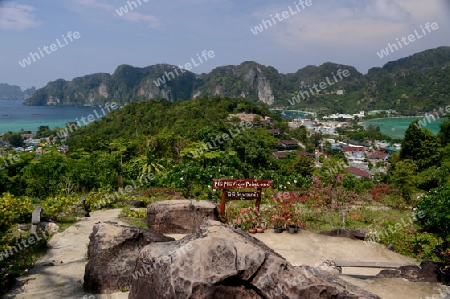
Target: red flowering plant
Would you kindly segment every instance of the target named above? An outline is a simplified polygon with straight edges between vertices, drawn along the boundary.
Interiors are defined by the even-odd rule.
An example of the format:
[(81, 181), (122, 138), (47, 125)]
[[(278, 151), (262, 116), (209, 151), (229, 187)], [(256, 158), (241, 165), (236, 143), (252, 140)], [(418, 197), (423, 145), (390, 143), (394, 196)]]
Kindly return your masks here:
[(286, 218), (282, 216), (277, 214), (272, 214), (270, 218), (271, 223), (274, 227), (275, 228), (283, 228), (284, 224), (285, 226)]
[[(298, 226), (300, 213), (297, 210), (298, 204), (305, 200), (305, 196), (300, 197), (294, 192), (278, 192), (273, 199), (274, 202), (272, 212), (270, 219), (273, 226), (280, 228), (285, 228), (290, 225), (294, 226)], [(304, 226), (302, 221), (301, 225)]]
[[(236, 204), (232, 203), (227, 205), (225, 209), (225, 214), (223, 217), (221, 216), (221, 221), (226, 224), (235, 228), (239, 227), (245, 230), (252, 228), (257, 228), (261, 223), (261, 213), (258, 213), (255, 207), (251, 206), (252, 207), (240, 207)], [(221, 209), (220, 205), (216, 205), (220, 215)]]
[(245, 208), (239, 208), (237, 217), (233, 220), (233, 225), (237, 225), (241, 227), (241, 228), (245, 230), (258, 227), (259, 221), (259, 215), (254, 207), (247, 207)]
[(382, 201), (384, 199), (385, 195), (389, 195), (391, 192), (389, 185), (385, 184), (375, 184), (372, 186), (372, 190), (370, 190), (371, 196), (372, 196), (372, 200), (380, 200)]
[[(379, 202), (385, 205), (390, 205), (396, 207), (400, 204), (394, 199), (398, 198), (401, 193), (399, 190), (391, 187), (387, 184), (373, 184), (372, 188), (369, 192), (370, 195), (372, 200)], [(395, 195), (396, 196), (391, 196), (391, 195)]]

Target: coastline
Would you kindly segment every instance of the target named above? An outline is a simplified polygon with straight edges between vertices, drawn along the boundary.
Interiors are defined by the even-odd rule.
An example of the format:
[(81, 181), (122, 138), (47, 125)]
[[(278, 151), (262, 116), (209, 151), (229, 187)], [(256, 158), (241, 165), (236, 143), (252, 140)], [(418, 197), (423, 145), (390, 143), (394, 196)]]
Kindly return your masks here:
[[(0, 100), (0, 105), (2, 112), (5, 116), (0, 116), (0, 135), (8, 131), (17, 132), (22, 130), (36, 132), (40, 126), (48, 126), (53, 131), (56, 127), (64, 128), (68, 122), (75, 122), (83, 117), (87, 117), (92, 114), (95, 115), (94, 113), (95, 107), (79, 106), (28, 106), (22, 105), (22, 101)], [(101, 113), (97, 107), (97, 112)]]
[[(358, 123), (363, 126), (366, 130), (370, 124), (374, 124), (380, 127), (381, 133), (395, 139), (403, 139), (405, 132), (411, 123), (417, 118), (420, 122), (426, 116), (404, 116), (402, 117), (376, 118), (362, 121)], [(440, 118), (426, 124), (425, 128), (429, 129), (435, 136), (440, 130), (440, 123), (447, 118)]]
[(425, 116), (395, 116), (397, 117), (392, 117), (378, 118), (368, 119), (370, 120), (365, 120), (362, 122), (366, 122), (374, 120), (390, 119), (394, 119), (399, 118), (399, 119), (410, 118), (422, 118)]

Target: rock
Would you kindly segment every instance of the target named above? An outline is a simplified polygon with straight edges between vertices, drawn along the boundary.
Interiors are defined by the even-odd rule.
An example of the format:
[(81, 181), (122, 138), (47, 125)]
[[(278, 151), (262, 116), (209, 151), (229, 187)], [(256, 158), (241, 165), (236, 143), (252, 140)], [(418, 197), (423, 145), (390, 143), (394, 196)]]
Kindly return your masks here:
[(63, 264), (63, 261), (57, 260), (53, 260), (49, 262), (44, 264), (43, 266), (55, 266)]
[(78, 208), (76, 211), (76, 216), (79, 217), (87, 217), (91, 216), (89, 214), (89, 212), (88, 212), (82, 208)]
[(55, 222), (49, 217), (41, 217), (41, 222)]
[(29, 224), (17, 224), (16, 227), (19, 231), (26, 232), (30, 231), (31, 229), (31, 225)]
[[(86, 205), (86, 196), (83, 196), (76, 204), (70, 207), (71, 209), (70, 215), (77, 217), (90, 217), (89, 210), (88, 212), (88, 208)], [(62, 217), (67, 216), (67, 214), (62, 213), (58, 216)]]
[(126, 201), (121, 201), (120, 204), (128, 205), (132, 206), (136, 208), (145, 208), (146, 206), (145, 202), (141, 200), (124, 200)]
[(394, 251), (395, 249), (395, 245), (393, 244), (389, 244), (387, 247), (387, 249)]
[(41, 221), (41, 214), (43, 211), (43, 207), (39, 206), (37, 206), (32, 213), (32, 225), (39, 225), (39, 224)]
[(111, 293), (129, 289), (131, 284), (131, 274), (134, 268), (139, 251), (144, 246), (156, 242), (162, 242), (173, 241), (174, 239), (163, 235), (157, 232), (140, 229), (135, 227), (120, 225), (114, 222), (102, 222), (96, 223), (90, 236), (90, 242), (88, 248), (88, 256), (89, 260), (85, 268), (84, 281), (84, 291), (92, 293)]
[(430, 261), (424, 261), (418, 266), (403, 266), (397, 269), (382, 270), (376, 277), (385, 278), (403, 278), (409, 281), (414, 282), (423, 282), (438, 283), (438, 265)]
[(33, 210), (32, 215), (32, 221), (31, 232), (34, 233), (39, 229), (41, 220), (41, 214), (43, 211), (43, 207), (39, 206), (38, 206)]
[(153, 298), (184, 298), (302, 298), (379, 298), (378, 296), (368, 293), (341, 280), (335, 280), (340, 283), (331, 283), (322, 278), (315, 275), (310, 269), (293, 266), (278, 254), (261, 242), (240, 229), (235, 229), (215, 221), (208, 220), (193, 234), (188, 235), (178, 241), (162, 243), (153, 243), (144, 247), (139, 254), (134, 271), (132, 285), (128, 299)]
[(330, 275), (337, 275), (342, 274), (342, 268), (338, 266), (337, 266), (335, 262), (331, 260), (327, 260), (323, 262), (320, 265), (315, 268), (316, 271), (326, 273)]
[[(335, 286), (339, 291), (343, 292), (354, 293), (359, 294), (360, 298), (379, 298), (379, 297), (371, 293), (360, 288), (350, 284), (345, 281), (338, 276), (325, 271), (321, 271), (316, 268), (312, 268), (308, 266), (300, 266), (295, 268), (303, 271), (307, 270), (311, 272), (318, 277), (322, 279)], [(355, 297), (347, 297), (349, 298), (353, 298)]]
[(216, 205), (209, 201), (187, 200), (168, 200), (166, 201), (161, 201), (150, 204), (147, 208), (147, 224), (150, 229), (163, 233), (178, 233), (180, 234), (193, 233), (207, 220), (218, 220), (218, 213), (216, 207)]
[(356, 230), (341, 228), (337, 228), (339, 229), (335, 229), (328, 231), (323, 231), (319, 232), (319, 234), (336, 237), (347, 237), (345, 238), (364, 240), (366, 233), (364, 230)]
[(48, 234), (53, 234), (58, 232), (60, 228), (56, 223), (52, 222), (41, 222), (40, 225), (41, 229), (47, 233)]

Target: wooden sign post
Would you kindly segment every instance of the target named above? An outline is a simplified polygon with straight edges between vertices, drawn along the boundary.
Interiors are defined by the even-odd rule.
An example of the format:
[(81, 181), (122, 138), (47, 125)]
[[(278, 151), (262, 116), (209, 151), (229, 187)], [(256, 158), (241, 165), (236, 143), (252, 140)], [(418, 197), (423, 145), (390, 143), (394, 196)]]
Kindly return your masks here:
[[(262, 188), (272, 188), (272, 180), (254, 179), (213, 179), (213, 189), (222, 189), (221, 208), (221, 218), (225, 217), (225, 205), (226, 199), (233, 200), (256, 200), (255, 206), (258, 215), (261, 201)], [(227, 189), (234, 189), (236, 188), (256, 188), (257, 191), (246, 192), (238, 191), (230, 191)]]

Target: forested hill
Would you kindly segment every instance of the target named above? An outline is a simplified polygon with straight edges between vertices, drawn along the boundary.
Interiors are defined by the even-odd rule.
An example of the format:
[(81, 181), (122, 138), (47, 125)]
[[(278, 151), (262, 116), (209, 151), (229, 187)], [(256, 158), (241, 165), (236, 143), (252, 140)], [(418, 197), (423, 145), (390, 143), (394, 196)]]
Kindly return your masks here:
[[(261, 117), (268, 116), (280, 121), (279, 116), (271, 114), (269, 110), (255, 104), (236, 99), (213, 97), (215, 98), (198, 98), (193, 100), (172, 102), (165, 99), (154, 99), (144, 102), (131, 103), (116, 111), (112, 111), (105, 117), (71, 133), (67, 142), (70, 146), (71, 152), (81, 150), (91, 152), (102, 150), (108, 151), (108, 144), (118, 140), (132, 140), (138, 144), (145, 145), (149, 136), (157, 136), (159, 146), (170, 148), (174, 151), (177, 146), (181, 149), (194, 142), (207, 141), (221, 135), (234, 127), (233, 123), (228, 119), (229, 114), (243, 112), (257, 114)], [(178, 157), (181, 153), (175, 153)]]
[[(382, 68), (371, 68), (365, 76), (358, 72), (354, 67), (327, 62), (319, 66), (306, 66), (295, 73), (280, 74), (275, 68), (248, 61), (236, 66), (224, 66), (213, 69), (210, 73), (197, 75), (189, 71), (182, 72), (174, 66), (162, 64), (141, 68), (124, 65), (119, 66), (113, 74), (99, 73), (76, 78), (71, 81), (60, 79), (49, 83), (43, 88), (38, 90), (33, 97), (26, 101), (26, 105), (70, 105), (101, 104), (112, 101), (122, 104), (154, 98), (163, 98), (173, 101), (205, 96), (226, 96), (244, 99), (268, 106), (291, 106), (290, 100), (299, 93), (323, 82), (333, 82), (319, 92), (313, 91), (307, 98), (300, 101), (292, 108), (327, 108), (334, 112), (352, 112), (360, 110), (393, 109), (404, 114), (415, 114), (441, 107), (448, 102), (450, 71), (450, 47), (441, 47), (421, 52), (406, 58), (386, 63)], [(339, 69), (348, 71), (350, 75), (346, 77), (333, 79)], [(344, 95), (337, 95), (337, 90), (344, 91)]]

